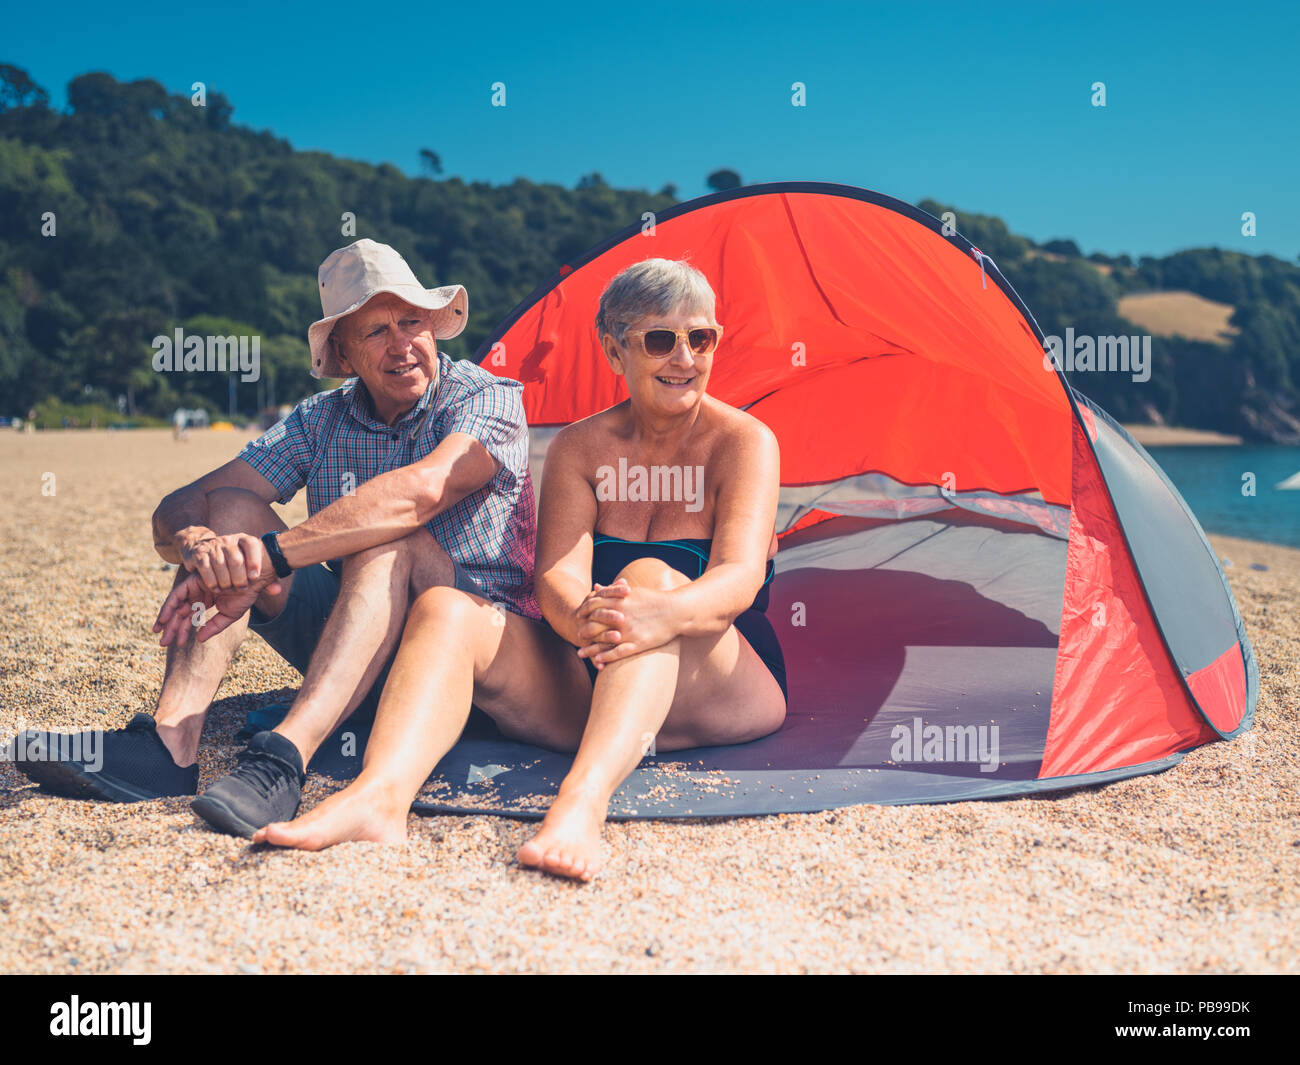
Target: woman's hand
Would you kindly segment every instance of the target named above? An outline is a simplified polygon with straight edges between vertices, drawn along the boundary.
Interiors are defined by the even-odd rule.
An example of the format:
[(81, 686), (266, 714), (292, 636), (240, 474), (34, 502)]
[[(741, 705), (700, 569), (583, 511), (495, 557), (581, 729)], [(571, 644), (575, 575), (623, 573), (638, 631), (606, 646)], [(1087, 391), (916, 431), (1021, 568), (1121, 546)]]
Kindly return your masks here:
[(610, 587), (596, 584), (574, 611), (575, 625), (578, 632), (580, 646), (577, 653), (580, 658), (594, 658), (597, 654), (618, 642), (621, 634), (614, 624), (621, 624), (625, 618), (620, 609), (629, 589), (626, 581), (619, 581)]
[(611, 663), (666, 644), (679, 634), (673, 607), (672, 592), (640, 586), (633, 587), (623, 578), (608, 586), (596, 585), (576, 610), (580, 639), (584, 642), (578, 652), (579, 657), (590, 659), (598, 670)]

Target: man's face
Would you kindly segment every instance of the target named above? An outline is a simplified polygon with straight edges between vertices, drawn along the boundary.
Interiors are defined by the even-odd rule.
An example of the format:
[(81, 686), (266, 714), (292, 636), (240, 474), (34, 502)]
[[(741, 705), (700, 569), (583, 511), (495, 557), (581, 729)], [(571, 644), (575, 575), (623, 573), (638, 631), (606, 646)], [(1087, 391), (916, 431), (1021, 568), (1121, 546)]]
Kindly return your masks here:
[(386, 292), (370, 300), (361, 308), (339, 321), (334, 330), (339, 356), (344, 370), (359, 377), (368, 390), (377, 415), (390, 425), (417, 402), (436, 377), (436, 341), (430, 325), (430, 313)]

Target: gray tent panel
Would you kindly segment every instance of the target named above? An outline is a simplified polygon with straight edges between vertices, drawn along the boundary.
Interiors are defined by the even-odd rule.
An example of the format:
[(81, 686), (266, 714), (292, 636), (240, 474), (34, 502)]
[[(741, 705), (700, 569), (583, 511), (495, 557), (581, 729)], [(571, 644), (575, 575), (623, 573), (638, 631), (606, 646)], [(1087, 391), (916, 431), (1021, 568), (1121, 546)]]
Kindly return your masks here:
[(1107, 413), (1085, 399), (1083, 404), (1094, 413), (1097, 430), (1095, 452), (1153, 613), (1173, 657), (1184, 677), (1210, 665), (1232, 647), (1240, 645), (1246, 663), (1246, 712), (1239, 727), (1224, 737), (1249, 729), (1258, 692), (1258, 668), (1234, 598), (1217, 557), (1193, 514), (1153, 458)]
[[(715, 816), (805, 811), (859, 803), (924, 803), (1018, 795), (1079, 786), (1080, 779), (1037, 780), (1050, 715), (1067, 544), (1035, 527), (953, 508), (904, 522), (839, 517), (787, 537), (779, 557), (768, 610), (786, 655), (791, 691), (788, 720), (778, 733), (748, 744), (677, 752), (646, 759), (620, 790), (614, 804), (617, 817)], [(471, 810), (534, 817), (550, 803), (573, 757), (505, 740), (477, 713), (472, 727), (436, 769), (415, 808)], [(346, 779), (360, 767), (326, 755), (313, 768)]]

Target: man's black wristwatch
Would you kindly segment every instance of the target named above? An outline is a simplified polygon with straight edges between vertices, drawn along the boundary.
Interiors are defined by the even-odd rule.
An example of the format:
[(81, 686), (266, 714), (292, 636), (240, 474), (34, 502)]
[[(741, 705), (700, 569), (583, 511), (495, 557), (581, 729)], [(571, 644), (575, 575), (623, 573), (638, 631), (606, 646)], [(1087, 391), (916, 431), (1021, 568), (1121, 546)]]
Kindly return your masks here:
[(281, 578), (287, 577), (293, 572), (293, 568), (286, 560), (278, 544), (278, 531), (272, 531), (262, 535), (261, 540), (272, 562), (276, 575)]

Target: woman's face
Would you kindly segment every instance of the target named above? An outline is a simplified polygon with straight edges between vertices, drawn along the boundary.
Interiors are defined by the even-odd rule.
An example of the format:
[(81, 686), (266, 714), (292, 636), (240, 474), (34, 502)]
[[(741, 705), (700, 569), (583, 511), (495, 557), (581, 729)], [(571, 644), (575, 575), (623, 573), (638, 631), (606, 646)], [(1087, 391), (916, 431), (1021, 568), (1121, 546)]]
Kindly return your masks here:
[(678, 311), (673, 313), (647, 316), (629, 324), (622, 345), (608, 334), (601, 341), (613, 371), (624, 376), (633, 407), (648, 414), (679, 415), (688, 412), (700, 403), (705, 392), (713, 359), (712, 346), (707, 346), (704, 354), (693, 352), (688, 335), (676, 336), (672, 351), (661, 357), (647, 353), (645, 332), (653, 330), (667, 330), (686, 335), (690, 330), (719, 328), (708, 311)]

